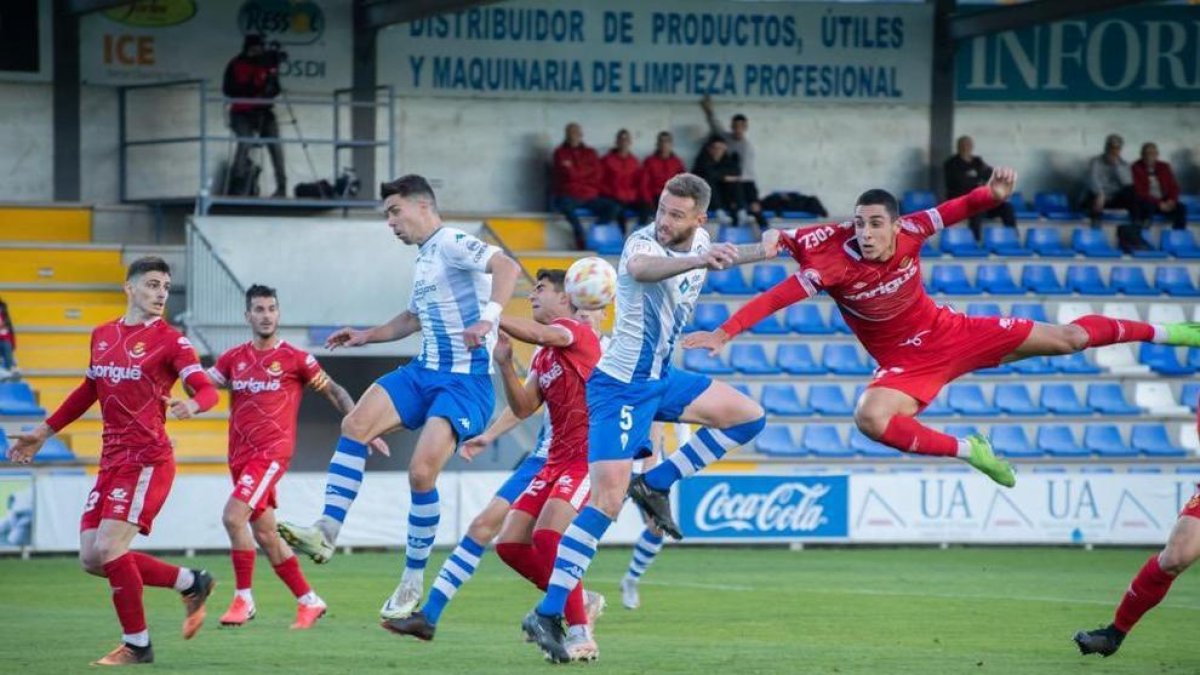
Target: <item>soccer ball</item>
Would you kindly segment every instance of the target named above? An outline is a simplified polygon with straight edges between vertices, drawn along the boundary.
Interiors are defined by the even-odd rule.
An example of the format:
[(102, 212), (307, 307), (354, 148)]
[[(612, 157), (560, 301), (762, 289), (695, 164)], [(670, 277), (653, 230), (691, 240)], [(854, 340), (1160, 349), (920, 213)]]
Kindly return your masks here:
[(616, 292), (617, 274), (612, 265), (600, 257), (587, 257), (575, 261), (568, 270), (565, 277), (565, 289), (575, 307), (586, 310), (597, 310), (605, 307), (612, 302)]

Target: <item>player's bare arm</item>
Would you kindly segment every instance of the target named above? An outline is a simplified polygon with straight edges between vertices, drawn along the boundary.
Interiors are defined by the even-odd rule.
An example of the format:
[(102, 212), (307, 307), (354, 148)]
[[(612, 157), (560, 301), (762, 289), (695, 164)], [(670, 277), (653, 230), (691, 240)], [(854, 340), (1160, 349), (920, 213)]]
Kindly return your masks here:
[[(340, 415), (345, 416), (354, 408), (355, 402), (347, 390), (334, 380), (326, 375), (322, 386), (313, 388), (323, 395)], [(376, 438), (368, 443), (369, 450), (390, 457), (390, 448), (382, 438)]]
[(488, 335), (494, 326), (498, 323), (501, 311), (511, 298), (521, 271), (520, 265), (504, 253), (496, 252), (489, 258), (486, 269), (492, 279), (491, 296), (479, 320), (464, 330), (463, 336), (464, 342), (468, 348), (473, 349), (484, 346)]
[[(795, 274), (756, 296), (744, 305), (722, 326), (713, 331), (699, 331), (685, 335), (681, 345), (686, 348), (705, 348), (715, 355), (741, 330), (753, 326), (764, 318), (786, 307), (810, 297), (810, 293)], [(732, 333), (726, 329), (729, 325), (740, 327)]]
[(715, 245), (703, 254), (694, 256), (668, 257), (642, 254), (633, 256), (626, 262), (626, 270), (638, 283), (655, 283), (697, 269), (722, 270), (727, 269), (737, 264), (737, 247), (726, 242)]
[(480, 435), (469, 440), (460, 447), (459, 454), (464, 460), (469, 461), (480, 454), (500, 437), (519, 425), (522, 420), (514, 415), (511, 408), (505, 407), (495, 421)]
[(522, 382), (515, 369), (512, 352), (512, 345), (508, 338), (502, 335), (495, 346), (493, 357), (497, 364), (502, 380), (509, 406), (516, 417), (520, 419), (525, 419), (535, 412), (542, 404), (541, 391), (535, 378), (530, 378), (529, 382)]
[(333, 350), (342, 347), (355, 347), (373, 343), (387, 342), (399, 340), (419, 331), (421, 327), (420, 318), (415, 314), (406, 310), (384, 324), (365, 330), (360, 330), (348, 327), (337, 330), (327, 338), (325, 345), (327, 349)]
[(552, 324), (545, 325), (531, 319), (505, 316), (500, 319), (500, 329), (511, 337), (526, 343), (550, 347), (567, 347), (571, 345), (574, 339), (572, 333), (564, 327)]
[(740, 265), (756, 263), (777, 256), (779, 251), (781, 232), (777, 230), (767, 230), (763, 234), (760, 242), (735, 246), (736, 254), (734, 265)]

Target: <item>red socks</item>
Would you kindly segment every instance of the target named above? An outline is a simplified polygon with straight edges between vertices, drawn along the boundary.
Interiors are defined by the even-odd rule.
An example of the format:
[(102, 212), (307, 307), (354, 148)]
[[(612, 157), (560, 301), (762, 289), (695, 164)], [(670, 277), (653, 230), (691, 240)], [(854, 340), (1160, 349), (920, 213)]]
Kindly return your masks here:
[(180, 568), (160, 560), (147, 554), (138, 552), (129, 552), (128, 555), (136, 566), (143, 584), (147, 586), (169, 588), (174, 588), (179, 576)]
[(1119, 343), (1134, 342), (1148, 342), (1153, 339), (1155, 331), (1151, 324), (1137, 321), (1117, 319), (1099, 315), (1085, 315), (1070, 323), (1082, 328), (1088, 335), (1088, 347), (1097, 347)]
[(496, 544), (495, 548), (498, 555), (508, 566), (542, 590), (546, 588), (549, 576), (549, 572), (540, 561), (532, 544), (505, 542)]
[[(545, 582), (539, 588), (545, 588), (553, 571), (562, 534), (549, 529), (538, 529), (533, 532), (533, 547), (545, 575)], [(564, 611), (564, 615), (569, 626), (587, 625), (588, 621), (585, 608), (584, 586), (581, 580), (575, 587), (568, 596)]]
[(232, 549), (230, 553), (235, 576), (235, 586), (236, 590), (250, 590), (252, 586), (253, 573), (256, 559), (256, 551), (252, 549), (246, 550)]
[(903, 452), (923, 455), (944, 456), (957, 456), (958, 439), (925, 426), (912, 417), (893, 415), (879, 441)]
[(1145, 613), (1157, 605), (1164, 598), (1175, 578), (1161, 569), (1158, 559), (1158, 553), (1154, 553), (1140, 570), (1133, 580), (1117, 608), (1113, 623), (1116, 628), (1125, 633), (1129, 632)]
[(103, 565), (103, 569), (112, 589), (112, 600), (124, 634), (130, 635), (146, 631), (147, 627), (142, 599), (143, 593), (143, 581), (132, 553), (127, 553)]
[(293, 555), (278, 565), (273, 566), (274, 571), (290, 590), (297, 599), (311, 592), (311, 588), (304, 576), (299, 565), (297, 557)]

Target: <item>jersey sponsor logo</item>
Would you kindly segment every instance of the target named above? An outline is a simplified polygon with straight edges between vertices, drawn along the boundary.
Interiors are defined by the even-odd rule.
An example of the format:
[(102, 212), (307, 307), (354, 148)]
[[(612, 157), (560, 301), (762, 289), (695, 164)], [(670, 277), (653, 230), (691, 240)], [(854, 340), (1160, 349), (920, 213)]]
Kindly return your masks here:
[(142, 377), (142, 370), (140, 366), (118, 366), (111, 363), (107, 365), (94, 365), (90, 366), (87, 372), (90, 378), (98, 380), (105, 380), (115, 385), (127, 380), (134, 381), (139, 381)]
[(916, 275), (919, 269), (915, 264), (902, 271), (901, 275), (875, 287), (862, 292), (845, 296), (846, 300), (854, 301), (870, 299), (884, 295), (890, 295), (895, 293)]
[(729, 482), (722, 481), (715, 484), (698, 501), (695, 516), (696, 527), (703, 532), (715, 532), (727, 530), (765, 534), (772, 532), (809, 532), (819, 529), (827, 520), (822, 499), (831, 491), (831, 486), (823, 482), (783, 482), (764, 492), (735, 492)]
[(103, 340), (99, 342), (97, 346), (98, 350), (103, 351), (108, 349), (109, 345), (107, 342)]
[(246, 363), (244, 362), (239, 362), (236, 367), (236, 370), (240, 371), (244, 370), (248, 367)]
[(560, 363), (555, 362), (549, 371), (539, 375), (538, 379), (539, 387), (544, 391), (548, 389), (553, 383), (557, 379), (562, 375), (564, 371)]
[(900, 347), (904, 347), (908, 346), (919, 347), (923, 345), (923, 336), (930, 333), (930, 330), (923, 330), (899, 344)]
[(128, 492), (123, 488), (118, 487), (112, 489), (109, 494), (108, 499), (117, 502), (124, 502), (128, 500)]
[(253, 378), (247, 379), (235, 379), (230, 384), (230, 389), (235, 392), (246, 392), (254, 394), (266, 391), (274, 392), (279, 391), (282, 387), (281, 381), (275, 379), (269, 380), (261, 380)]
[(274, 361), (266, 368), (266, 372), (273, 377), (279, 377), (283, 374), (283, 370), (281, 365), (279, 361)]
[(853, 283), (852, 288), (854, 290), (860, 290), (868, 285), (868, 282), (859, 282)]
[(145, 346), (145, 342), (138, 342), (128, 351), (129, 355), (133, 358), (140, 358), (144, 357), (146, 353)]
[(438, 288), (437, 284), (424, 279), (419, 279), (414, 283), (412, 297), (412, 302), (419, 302), (428, 294), (436, 292)]
[(832, 237), (835, 232), (835, 228), (831, 226), (826, 226), (811, 230), (798, 237), (798, 240), (805, 249), (811, 249), (816, 247), (827, 240)]

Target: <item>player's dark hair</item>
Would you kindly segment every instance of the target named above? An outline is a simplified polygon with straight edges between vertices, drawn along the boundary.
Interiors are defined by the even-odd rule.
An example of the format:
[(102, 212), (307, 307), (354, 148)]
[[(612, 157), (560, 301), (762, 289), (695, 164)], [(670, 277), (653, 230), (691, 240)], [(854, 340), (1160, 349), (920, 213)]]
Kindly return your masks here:
[(247, 289), (245, 294), (246, 310), (250, 310), (253, 299), (258, 298), (266, 298), (277, 299), (277, 292), (275, 288), (259, 284), (254, 284)]
[(879, 205), (883, 206), (891, 219), (894, 220), (899, 217), (899, 208), (897, 200), (895, 196), (886, 190), (876, 188), (868, 190), (860, 195), (856, 202), (855, 206), (862, 206)]
[(414, 174), (408, 174), (389, 182), (382, 183), (380, 187), (381, 199), (385, 200), (393, 194), (405, 199), (422, 198), (429, 200), (436, 209), (436, 198), (429, 182), (422, 176)]
[(562, 292), (565, 287), (565, 282), (566, 270), (558, 269), (548, 269), (544, 268), (538, 270), (535, 277), (536, 282), (545, 280), (552, 284), (556, 291)]
[(732, 123), (736, 123), (741, 122), (748, 123), (748, 118), (743, 114), (739, 113), (732, 116)]
[(147, 256), (136, 259), (128, 266), (127, 270), (126, 281), (130, 281), (143, 275), (148, 272), (160, 272), (169, 275), (171, 274), (170, 268), (167, 262), (160, 257), (152, 256)]

